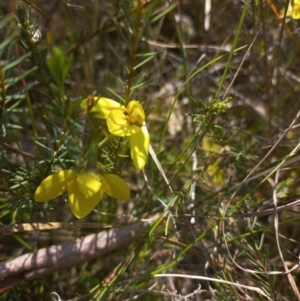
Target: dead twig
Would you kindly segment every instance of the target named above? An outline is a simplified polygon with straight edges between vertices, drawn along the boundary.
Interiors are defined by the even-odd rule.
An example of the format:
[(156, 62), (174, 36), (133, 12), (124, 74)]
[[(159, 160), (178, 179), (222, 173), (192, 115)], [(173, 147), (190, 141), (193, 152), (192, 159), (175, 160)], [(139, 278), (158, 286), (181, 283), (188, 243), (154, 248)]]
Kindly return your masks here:
[(136, 222), (123, 229), (113, 229), (90, 235), (60, 244), (40, 249), (34, 252), (22, 255), (14, 259), (3, 262), (0, 263), (0, 292), (6, 291), (21, 282), (27, 280), (33, 280), (45, 275), (61, 269), (69, 267), (92, 259), (101, 257), (117, 249), (119, 249), (131, 242), (134, 237), (141, 235), (142, 232), (137, 230), (145, 229), (149, 224), (148, 222)]

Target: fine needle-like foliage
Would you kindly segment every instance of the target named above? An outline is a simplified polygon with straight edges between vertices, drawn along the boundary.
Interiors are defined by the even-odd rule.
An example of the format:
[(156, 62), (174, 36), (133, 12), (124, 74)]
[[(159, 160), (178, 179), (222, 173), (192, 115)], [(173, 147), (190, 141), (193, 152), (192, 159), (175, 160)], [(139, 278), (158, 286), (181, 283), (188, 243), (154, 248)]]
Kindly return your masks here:
[(199, 301), (258, 300), (300, 300), (299, 253), (299, 159), (300, 77), (299, 34), (300, 2), (259, 0), (235, 1), (174, 1), (170, 0), (56, 1), (25, 0), (22, 5), (16, 1), (0, 3), (0, 300), (11, 301), (52, 300), (195, 300)]

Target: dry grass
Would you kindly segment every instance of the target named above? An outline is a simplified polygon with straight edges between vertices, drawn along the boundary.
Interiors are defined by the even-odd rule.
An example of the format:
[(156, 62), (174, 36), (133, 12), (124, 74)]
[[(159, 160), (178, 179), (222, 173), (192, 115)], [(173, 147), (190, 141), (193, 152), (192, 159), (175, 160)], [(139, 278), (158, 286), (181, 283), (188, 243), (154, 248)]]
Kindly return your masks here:
[[(209, 300), (300, 300), (299, 257), (299, 126), (300, 90), (299, 21), (283, 17), (285, 1), (213, 1), (206, 17), (204, 11), (210, 1), (167, 1), (163, 0), (141, 1), (52, 1), (26, 0), (0, 4), (0, 17), (12, 12), (17, 17), (16, 5), (23, 4), (28, 14), (30, 3), (32, 25), (38, 16), (43, 36), (41, 41), (22, 48), (18, 42), (24, 35), (10, 42), (13, 47), (0, 49), (0, 68), (31, 50), (37, 62), (30, 57), (4, 76), (16, 77), (39, 64), (39, 68), (7, 90), (7, 95), (14, 95), (19, 91), (26, 97), (7, 105), (1, 120), (2, 125), (0, 170), (0, 222), (5, 225), (35, 223), (41, 229), (2, 228), (3, 237), (0, 242), (1, 261), (5, 264), (6, 260), (94, 233), (99, 225), (115, 229), (126, 228), (135, 221), (151, 220), (151, 226), (134, 236), (126, 246), (116, 246), (110, 254), (43, 275), (18, 284), (2, 293), (2, 300), (66, 300), (85, 295), (84, 300)], [(99, 154), (99, 161), (108, 167), (119, 170), (131, 189), (131, 199), (124, 204), (106, 197), (83, 222), (79, 229), (63, 197), (41, 206), (33, 201), (33, 193), (46, 173), (45, 169), (54, 170), (74, 167), (85, 159), (84, 152), (96, 127), (78, 109), (77, 101), (94, 93), (111, 98), (137, 99), (144, 102), (153, 152), (144, 171), (136, 172), (129, 160), (111, 162), (115, 144)], [(42, 60), (42, 53), (57, 45), (75, 59), (64, 85), (65, 97), (70, 100), (70, 112), (63, 112), (54, 99), (59, 98), (52, 86), (50, 74)], [(15, 23), (15, 18), (0, 31), (1, 38), (6, 39), (14, 32)], [(67, 115), (72, 121), (69, 131), (63, 133), (63, 125)], [(27, 94), (21, 89), (36, 81)], [(64, 148), (57, 150), (59, 138)]]

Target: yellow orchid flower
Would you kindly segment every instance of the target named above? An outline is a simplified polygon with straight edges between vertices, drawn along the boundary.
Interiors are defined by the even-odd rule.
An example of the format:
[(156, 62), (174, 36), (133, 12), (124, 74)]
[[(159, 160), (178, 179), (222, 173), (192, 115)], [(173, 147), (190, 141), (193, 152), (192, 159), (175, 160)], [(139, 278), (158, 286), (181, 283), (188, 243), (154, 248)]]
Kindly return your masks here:
[(68, 191), (68, 200), (72, 213), (79, 219), (84, 217), (92, 211), (100, 201), (105, 193), (119, 200), (125, 200), (129, 198), (130, 192), (126, 183), (118, 176), (114, 174), (107, 174), (99, 176), (93, 172), (78, 172), (74, 170), (62, 170), (45, 178), (38, 187), (34, 196), (35, 201), (40, 202), (46, 202), (59, 196), (65, 191)]
[[(95, 113), (95, 116), (99, 118), (106, 119), (108, 129), (111, 134), (121, 137), (129, 137), (129, 144), (131, 152), (131, 157), (137, 170), (143, 169), (147, 161), (150, 141), (150, 136), (145, 123), (145, 113), (143, 108), (139, 102), (134, 100), (129, 102), (126, 107), (115, 101), (108, 98), (100, 97), (102, 98), (95, 97), (94, 100), (95, 103), (89, 112)], [(81, 104), (82, 109), (87, 109), (87, 100), (84, 100)]]
[(287, 12), (287, 16), (289, 16), (293, 18), (294, 19), (300, 19), (300, 0), (290, 0), (289, 6)]
[[(215, 161), (208, 165), (208, 166), (205, 173), (205, 177), (207, 178), (208, 182), (212, 181), (216, 186), (223, 186), (225, 183), (225, 175), (224, 170), (220, 168), (221, 159), (217, 158)], [(204, 136), (202, 142), (203, 149), (207, 152), (205, 156), (213, 158), (221, 152), (221, 147), (217, 144), (214, 142), (213, 138), (206, 136)]]

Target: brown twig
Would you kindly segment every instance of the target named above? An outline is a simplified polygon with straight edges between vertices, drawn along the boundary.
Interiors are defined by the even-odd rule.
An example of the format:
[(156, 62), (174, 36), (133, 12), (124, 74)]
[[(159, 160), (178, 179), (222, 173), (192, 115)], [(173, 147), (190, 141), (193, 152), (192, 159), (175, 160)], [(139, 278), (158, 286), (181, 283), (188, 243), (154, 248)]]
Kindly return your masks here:
[(4, 148), (10, 151), (11, 152), (21, 155), (24, 157), (28, 157), (30, 159), (36, 159), (36, 156), (33, 155), (29, 153), (13, 147), (6, 143), (2, 142), (0, 142), (0, 145)]
[(34, 252), (22, 255), (16, 258), (0, 263), (0, 292), (3, 292), (15, 286), (21, 282), (27, 280), (33, 280), (58, 270), (72, 266), (92, 259), (101, 257), (117, 249), (119, 249), (131, 242), (134, 237), (138, 236), (141, 232), (138, 231), (146, 228), (149, 224), (148, 222), (136, 222), (123, 229), (113, 229), (90, 235), (60, 244), (40, 249)]

